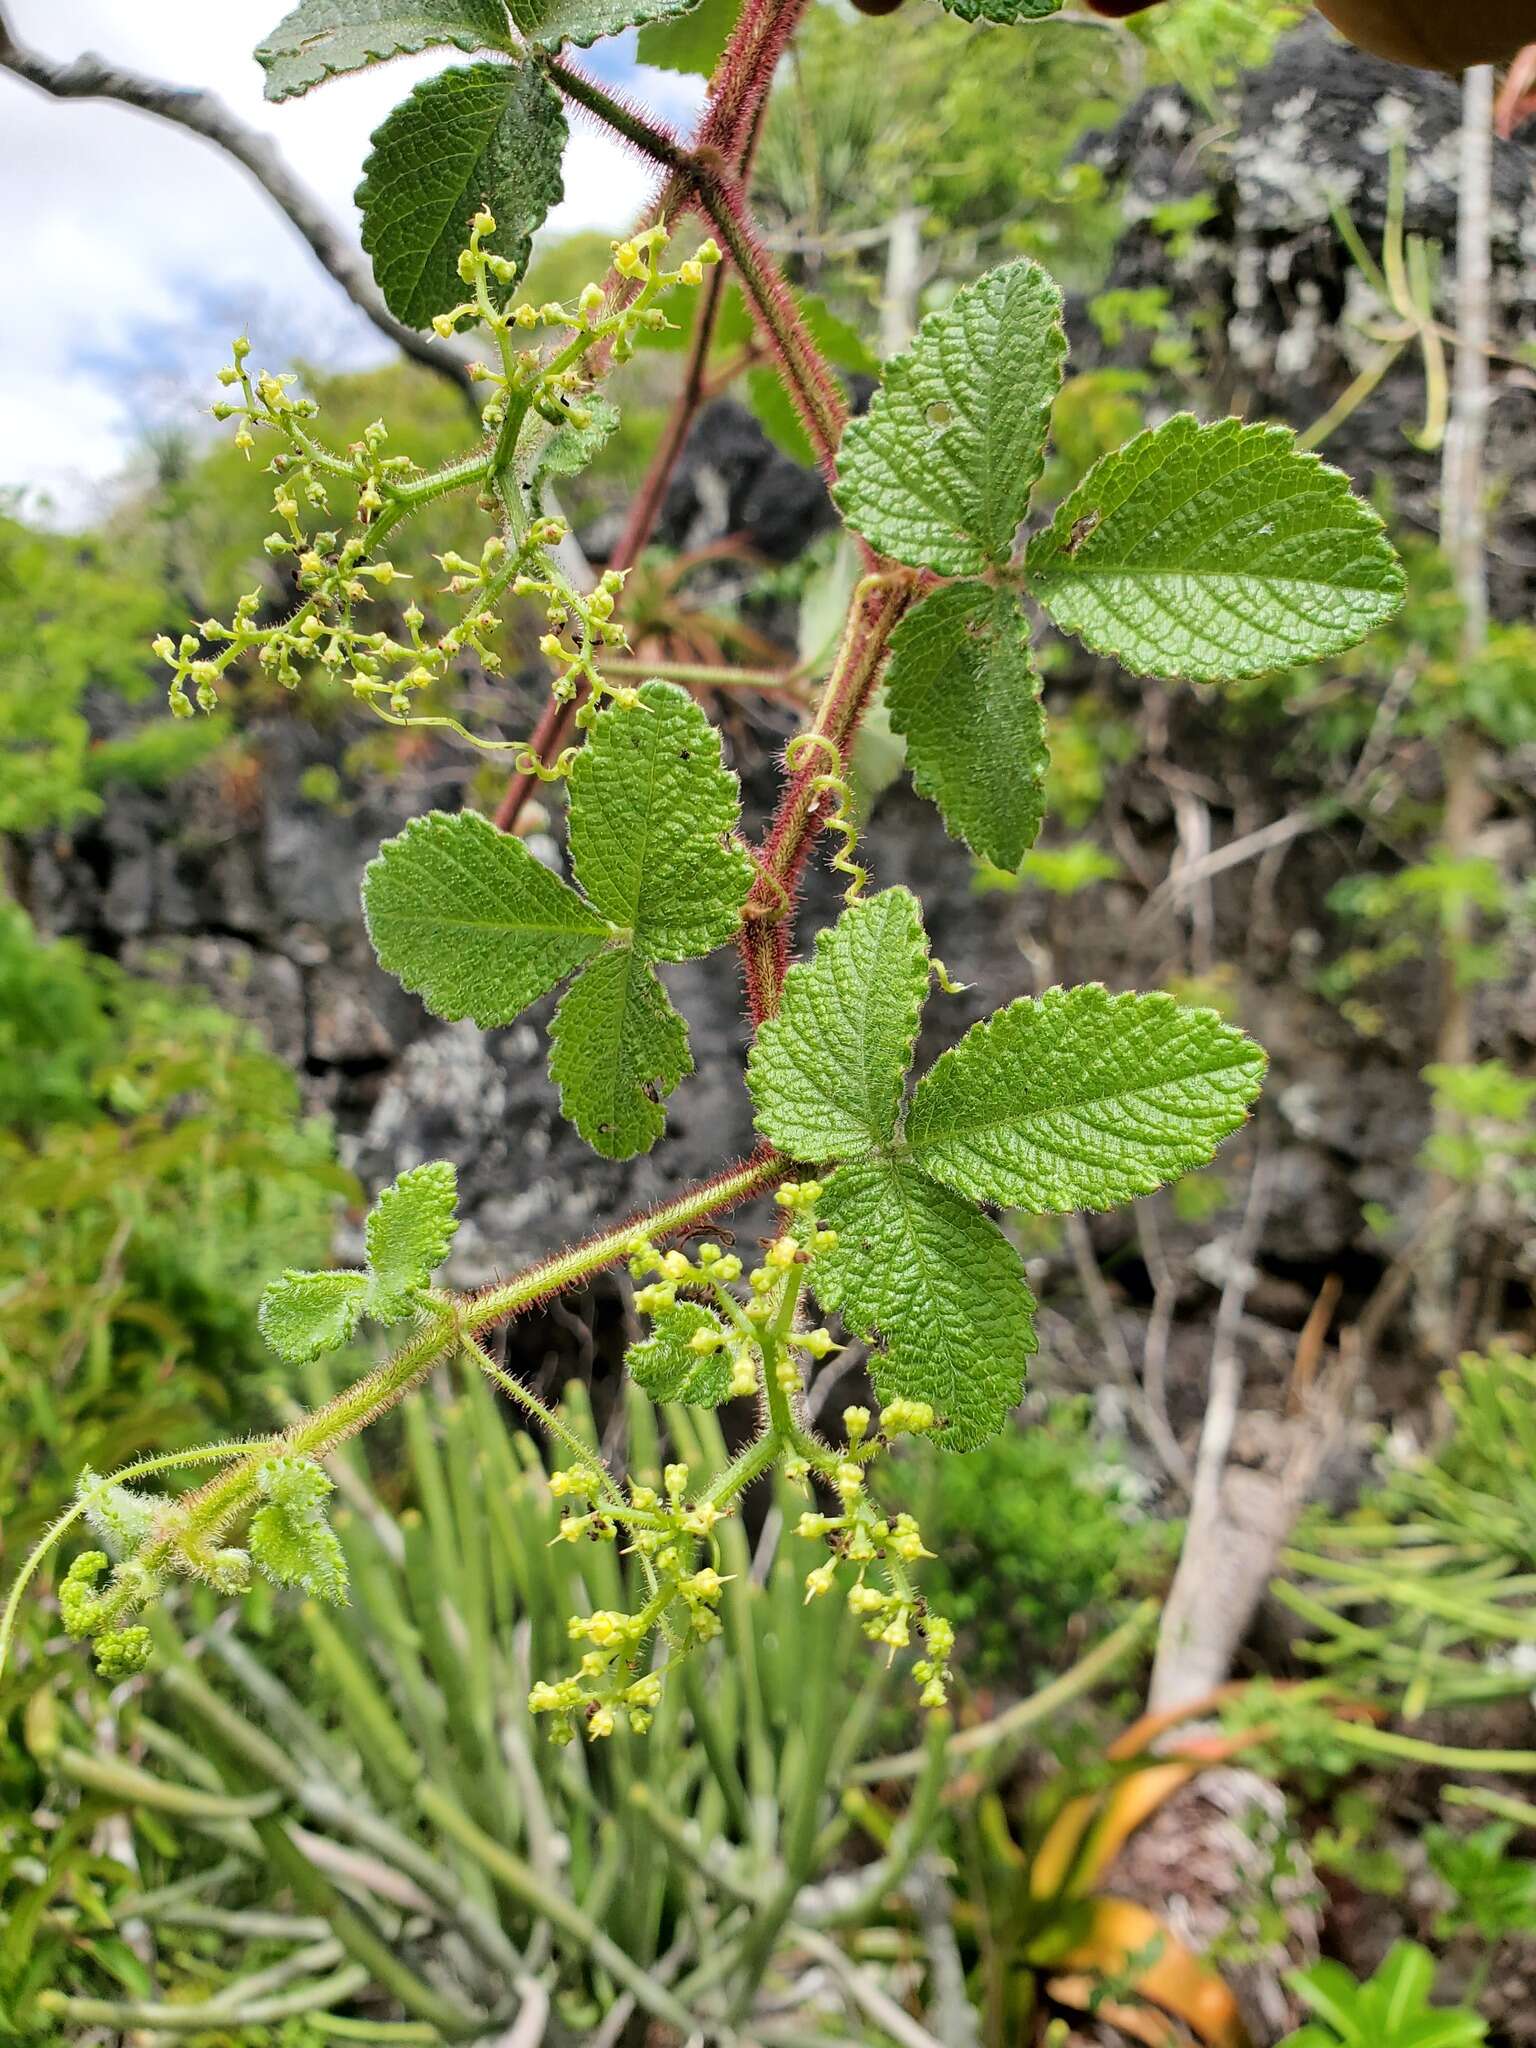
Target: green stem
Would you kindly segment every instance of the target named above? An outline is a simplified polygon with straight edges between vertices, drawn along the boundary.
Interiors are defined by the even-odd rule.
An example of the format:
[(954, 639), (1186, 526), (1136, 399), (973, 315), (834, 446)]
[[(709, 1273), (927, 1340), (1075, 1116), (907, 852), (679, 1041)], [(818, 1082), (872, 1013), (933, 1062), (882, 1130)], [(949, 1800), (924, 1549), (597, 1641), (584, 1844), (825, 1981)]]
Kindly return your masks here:
[(712, 1483), (701, 1498), (703, 1504), (718, 1507), (723, 1506), (733, 1499), (774, 1463), (785, 1446), (785, 1440), (771, 1427), (752, 1441)]
[(1345, 1745), (1367, 1754), (1419, 1763), (1439, 1769), (1536, 1775), (1536, 1751), (1482, 1750), (1447, 1746), (1354, 1722), (1335, 1721), (1331, 1732)]
[(1511, 1821), (1523, 1828), (1536, 1828), (1536, 1804), (1486, 1788), (1452, 1786), (1445, 1789), (1442, 1796), (1446, 1803), (1480, 1810)]
[(765, 1146), (743, 1163), (611, 1231), (601, 1233), (526, 1270), (522, 1275), (465, 1302), (464, 1327), (472, 1335), (572, 1286), (626, 1257), (638, 1238), (664, 1236), (734, 1206), (781, 1183), (791, 1173), (791, 1162)]
[(513, 1376), (500, 1367), (474, 1339), (467, 1336), (462, 1339), (463, 1354), (505, 1393), (538, 1421), (545, 1431), (565, 1449), (579, 1468), (594, 1471), (600, 1480), (605, 1498), (617, 1513), (632, 1514), (621, 1490), (600, 1460), (594, 1460), (588, 1448), (564, 1420)]
[(298, 1991), (251, 2003), (247, 2008), (151, 2002), (121, 2003), (97, 1999), (69, 1997), (51, 1990), (38, 1994), (38, 2008), (74, 2022), (80, 2027), (105, 2027), (119, 2031), (148, 2029), (185, 2034), (206, 2034), (212, 2025), (225, 2028), (271, 2026), (354, 1996), (368, 1985), (369, 1972), (352, 1964)]
[(125, 1806), (149, 1808), (183, 1818), (225, 1821), (266, 1817), (282, 1802), (281, 1792), (271, 1790), (246, 1796), (218, 1793), (165, 1780), (118, 1757), (88, 1754), (66, 1744), (58, 1754), (58, 1768), (64, 1777)]
[(266, 1456), (276, 1447), (276, 1439), (264, 1444), (218, 1444), (175, 1453), (162, 1454), (134, 1462), (102, 1480), (99, 1486), (78, 1500), (48, 1528), (25, 1559), (8, 1596), (0, 1623), (0, 1677), (4, 1674), (14, 1640), (22, 1599), (29, 1583), (63, 1535), (85, 1513), (92, 1500), (111, 1487), (167, 1469), (223, 1460), (232, 1462), (248, 1459), (254, 1450)]
[(637, 659), (608, 657), (604, 662), (605, 671), (622, 680), (662, 679), (697, 688), (789, 691), (806, 678), (797, 667), (734, 667), (662, 661), (653, 663)]

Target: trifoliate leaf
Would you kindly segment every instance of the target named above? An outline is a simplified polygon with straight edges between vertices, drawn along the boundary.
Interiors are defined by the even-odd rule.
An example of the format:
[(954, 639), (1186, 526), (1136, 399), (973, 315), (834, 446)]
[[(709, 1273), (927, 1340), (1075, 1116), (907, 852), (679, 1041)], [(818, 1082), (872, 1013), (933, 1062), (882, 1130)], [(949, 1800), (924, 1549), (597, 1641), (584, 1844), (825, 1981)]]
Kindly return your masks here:
[(908, 762), (915, 787), (938, 805), (948, 830), (997, 867), (1013, 872), (1038, 834), (1044, 811), (1044, 777), (1049, 764), (1039, 678), (1032, 659), (1028, 628), (1011, 593), (970, 582), (938, 590), (905, 617), (892, 636), (885, 697), (893, 729), (906, 737)]
[(258, 1325), (264, 1338), (281, 1357), (296, 1364), (306, 1362), (347, 1343), (354, 1334), (368, 1289), (367, 1276), (355, 1271), (303, 1272), (290, 1270), (264, 1290), (258, 1314)]
[(528, 41), (543, 49), (553, 49), (567, 41), (583, 47), (637, 25), (668, 22), (697, 6), (697, 0), (508, 0), (513, 19)]
[(363, 876), (363, 904), (368, 931), (380, 964), (446, 1020), (471, 1017), (484, 1028), (505, 1024), (599, 949), (610, 936), (609, 926), (574, 891), (542, 865), (516, 837), (500, 832), (480, 814), (430, 812), (412, 821), (398, 837), (385, 842)]
[[(653, 1335), (630, 1346), (624, 1361), (637, 1386), (655, 1403), (679, 1402), (698, 1406), (715, 1406), (727, 1398), (733, 1373), (721, 1318), (701, 1304), (680, 1300), (656, 1317)], [(714, 1345), (708, 1351), (692, 1348), (702, 1332)]]
[(446, 44), (463, 51), (515, 49), (503, 0), (302, 0), (256, 49), (255, 56), (266, 72), (265, 97), (274, 103), (299, 95), (331, 76), (355, 71), (381, 60)]
[(1241, 1126), (1261, 1084), (1267, 1059), (1259, 1047), (1209, 1009), (1186, 1008), (1164, 993), (1110, 995), (1102, 985), (1090, 984), (1019, 1000), (976, 1026), (926, 1074), (916, 1090), (905, 1130), (914, 1160), (927, 1172), (973, 1198), (1039, 1212), (1104, 1209), (1148, 1193), (1175, 1177), (1208, 1163), (1222, 1139)]
[(1099, 461), (1028, 548), (1026, 570), (1031, 591), (1058, 627), (1137, 673), (1198, 680), (1236, 679), (1338, 652), (1355, 644), (1398, 609), (1405, 589), (1403, 570), (1375, 511), (1355, 495), (1343, 473), (1298, 450), (1290, 429), (1228, 419), (1203, 426), (1184, 413), (1138, 436)]
[(571, 772), (569, 839), (573, 869), (590, 901), (616, 927), (631, 933), (635, 951), (644, 959), (678, 960), (710, 952), (734, 936), (755, 873), (747, 853), (724, 842), (740, 821), (737, 779), (722, 766), (719, 734), (692, 697), (674, 684), (654, 681), (641, 685), (638, 706), (612, 706), (599, 716)]
[(278, 1584), (297, 1586), (312, 1596), (338, 1603), (345, 1599), (348, 1575), (343, 1549), (326, 1519), (326, 1503), (334, 1485), (316, 1461), (304, 1456), (279, 1456), (267, 1460), (257, 1469), (257, 1486), (268, 1503), (252, 1517), (249, 1539), (251, 1559)]
[(713, 72), (727, 44), (740, 9), (739, 0), (702, 0), (688, 12), (646, 24), (639, 33), (637, 55), (643, 64), (678, 73), (694, 73), (708, 78)]
[(834, 496), (848, 523), (883, 554), (954, 577), (978, 573), (990, 563), (1006, 563), (1042, 466), (1049, 411), (1060, 387), (1066, 346), (1059, 290), (1041, 266), (1022, 258), (961, 289), (947, 307), (925, 318), (909, 351), (892, 359), (865, 415), (851, 422), (843, 437)]
[(941, 0), (946, 10), (968, 22), (980, 20), (1005, 25), (1048, 18), (1060, 10), (1063, 0)]
[(560, 1089), (562, 1110), (590, 1145), (605, 1157), (623, 1160), (650, 1149), (665, 1127), (662, 1103), (692, 1069), (686, 1028), (652, 969), (628, 947), (618, 947), (602, 955), (582, 972), (562, 999), (551, 1025), (550, 1076)]
[(411, 1292), (424, 1286), (447, 1257), (457, 1227), (455, 1167), (448, 1162), (429, 1162), (404, 1172), (380, 1193), (365, 1223), (365, 1245), (372, 1283), (367, 1306), (370, 1314), (384, 1322), (401, 1320), (412, 1312)]
[(818, 1211), (823, 1224), (839, 1233), (836, 1251), (817, 1255), (813, 1283), (823, 1306), (835, 1310), (859, 1337), (886, 1345), (871, 1361), (875, 1385), (882, 1403), (900, 1398), (928, 1401), (940, 1421), (939, 1440), (954, 1450), (971, 1449), (996, 1432), (1023, 1394), (1028, 1359), (1037, 1348), (1033, 1325), (1034, 1303), (1019, 1255), (998, 1227), (969, 1202), (927, 1178), (909, 1161), (882, 1159), (844, 1164), (829, 1179)]
[(487, 63), (446, 70), (418, 86), (376, 129), (355, 200), (362, 213), (362, 241), (387, 304), (398, 319), (419, 329), (464, 300), (467, 291), (456, 266), (478, 207), (487, 206), (498, 224), (483, 246), (523, 268), (533, 233), (562, 196), (561, 159), (568, 131), (560, 97), (535, 64)]
[(893, 1137), (931, 971), (919, 903), (905, 888), (891, 888), (845, 909), (835, 924), (818, 933), (813, 959), (788, 969), (778, 1014), (761, 1026), (749, 1060), (748, 1079), (760, 1132), (788, 1156), (812, 1162), (859, 1156)]

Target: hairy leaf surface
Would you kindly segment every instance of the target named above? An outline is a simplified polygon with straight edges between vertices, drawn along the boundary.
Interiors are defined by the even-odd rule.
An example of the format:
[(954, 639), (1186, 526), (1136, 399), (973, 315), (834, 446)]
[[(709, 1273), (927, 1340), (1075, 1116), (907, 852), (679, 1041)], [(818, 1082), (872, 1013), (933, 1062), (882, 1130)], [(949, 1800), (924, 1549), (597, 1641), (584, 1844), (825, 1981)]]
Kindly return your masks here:
[(871, 1361), (875, 1384), (882, 1402), (899, 1397), (928, 1401), (943, 1424), (939, 1439), (955, 1451), (973, 1448), (996, 1432), (1023, 1394), (1028, 1359), (1037, 1348), (1033, 1325), (1034, 1302), (1019, 1255), (998, 1227), (969, 1201), (930, 1180), (908, 1160), (872, 1159), (843, 1165), (830, 1177), (819, 1214), (840, 1236), (835, 1252), (818, 1257), (814, 1282), (820, 1300), (866, 1341), (884, 1340), (885, 1350)]
[(981, 584), (961, 584), (936, 591), (905, 617), (893, 635), (885, 698), (893, 729), (906, 737), (908, 762), (915, 787), (938, 805), (948, 830), (997, 867), (1014, 872), (1038, 834), (1044, 811), (1044, 779), (1049, 763), (1038, 673), (1031, 655), (1028, 629), (1013, 595)]
[(1403, 571), (1376, 512), (1354, 494), (1343, 473), (1298, 450), (1290, 429), (1227, 419), (1203, 426), (1185, 413), (1140, 435), (1099, 461), (1028, 548), (1026, 567), (1031, 591), (1060, 628), (1138, 673), (1201, 680), (1234, 679), (1331, 654), (1353, 645), (1398, 609), (1405, 588)]
[(284, 1360), (301, 1364), (346, 1344), (355, 1332), (369, 1287), (366, 1276), (356, 1271), (306, 1272), (290, 1270), (264, 1290), (258, 1314), (258, 1325), (265, 1340)]
[(818, 933), (813, 959), (789, 968), (778, 1015), (761, 1026), (748, 1064), (748, 1084), (755, 1104), (757, 1125), (770, 1142), (793, 1157), (815, 1162), (860, 1155), (893, 1137), (931, 971), (919, 903), (905, 888), (891, 888), (845, 909), (836, 924)]
[(653, 1335), (629, 1347), (625, 1361), (633, 1380), (650, 1399), (658, 1403), (676, 1402), (700, 1406), (716, 1406), (728, 1396), (731, 1378), (730, 1356), (723, 1345), (710, 1353), (692, 1350), (690, 1341), (701, 1331), (724, 1338), (724, 1329), (719, 1317), (703, 1304), (680, 1300), (656, 1317)]
[(526, 38), (539, 48), (552, 49), (567, 41), (583, 47), (637, 25), (668, 22), (695, 9), (699, 0), (508, 0), (513, 19)]
[(252, 1518), (249, 1530), (250, 1554), (255, 1563), (276, 1583), (300, 1587), (311, 1596), (338, 1603), (345, 1599), (348, 1577), (345, 1555), (326, 1518), (326, 1504), (334, 1484), (316, 1460), (301, 1456), (277, 1456), (264, 1461), (257, 1472), (257, 1484), (267, 1503)]
[(560, 96), (535, 64), (485, 63), (444, 71), (418, 86), (376, 129), (355, 200), (362, 214), (362, 241), (387, 304), (398, 319), (419, 329), (463, 300), (466, 292), (456, 266), (477, 208), (488, 206), (499, 224), (485, 246), (523, 268), (532, 235), (562, 195), (561, 159), (568, 132)]
[(598, 950), (610, 936), (609, 926), (564, 882), (544, 867), (515, 836), (502, 833), (480, 814), (430, 812), (414, 820), (395, 838), (384, 843), (364, 874), (363, 901), (368, 932), (381, 965), (446, 1020), (470, 1017), (484, 1028), (504, 1024)]
[(651, 967), (627, 946), (612, 949), (587, 966), (562, 998), (551, 1026), (550, 1075), (560, 1089), (562, 1110), (594, 1150), (612, 1159), (628, 1158), (652, 1147), (665, 1125), (664, 1100), (692, 1069), (686, 1028)]
[(1267, 1064), (1260, 1048), (1208, 1009), (1186, 1008), (1164, 993), (1111, 995), (1096, 983), (1019, 1000), (975, 1026), (923, 1076), (914, 1096), (905, 1131), (915, 1160), (925, 1171), (975, 1199), (1040, 1212), (1104, 1209), (1150, 1192), (1180, 1174), (1207, 1164), (1222, 1139), (1243, 1124)]
[(980, 20), (1006, 25), (1048, 18), (1060, 10), (1063, 0), (941, 0), (947, 11), (969, 22)]
[(457, 1229), (457, 1185), (454, 1165), (436, 1160), (404, 1171), (380, 1193), (367, 1219), (365, 1229), (366, 1254), (372, 1282), (367, 1312), (383, 1321), (396, 1321), (412, 1312), (411, 1291), (423, 1287), (446, 1258)]
[(358, 70), (372, 63), (445, 44), (463, 51), (514, 48), (503, 0), (302, 0), (254, 51), (266, 74), (265, 97), (274, 103), (302, 94), (331, 76)]
[(848, 523), (883, 553), (952, 576), (975, 574), (991, 563), (1005, 563), (1041, 470), (1050, 408), (1060, 387), (1066, 346), (1059, 291), (1043, 268), (1022, 258), (961, 289), (947, 307), (925, 318), (909, 351), (892, 359), (865, 415), (849, 423), (840, 451), (834, 496)]
[(569, 836), (573, 870), (590, 900), (614, 926), (632, 933), (634, 948), (643, 958), (677, 960), (708, 953), (734, 936), (754, 876), (745, 851), (724, 842), (739, 822), (740, 802), (737, 778), (722, 766), (720, 735), (688, 692), (670, 683), (654, 681), (641, 685), (638, 708), (610, 708), (597, 720), (571, 771)]

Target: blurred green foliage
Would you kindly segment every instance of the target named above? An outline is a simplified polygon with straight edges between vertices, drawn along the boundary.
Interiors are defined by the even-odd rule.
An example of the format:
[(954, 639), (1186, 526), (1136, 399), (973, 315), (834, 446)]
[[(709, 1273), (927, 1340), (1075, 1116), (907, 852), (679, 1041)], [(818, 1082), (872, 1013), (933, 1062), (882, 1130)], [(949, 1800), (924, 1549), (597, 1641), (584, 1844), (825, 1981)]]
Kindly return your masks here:
[(1118, 1448), (1095, 1429), (1091, 1402), (1056, 1401), (1041, 1421), (1009, 1430), (962, 1459), (919, 1446), (892, 1464), (889, 1484), (916, 1516), (936, 1557), (925, 1565), (925, 1588), (935, 1607), (953, 1619), (961, 1639), (960, 1667), (977, 1679), (1025, 1678), (1065, 1661), (1082, 1639), (1122, 1619), (1130, 1604), (1161, 1583), (1176, 1557), (1177, 1524), (1153, 1519), (1143, 1508), (1143, 1487)]
[[(544, 1740), (526, 1705), (531, 1678), (565, 1662), (573, 1608), (621, 1605), (644, 1581), (633, 1551), (560, 1542), (543, 1449), (515, 1428), (478, 1373), (457, 1390), (444, 1379), (402, 1409), (402, 1431), (344, 1449), (333, 1462), (353, 1598), (339, 1611), (256, 1593), (238, 1629), (212, 1628), (212, 1596), (182, 1588), (177, 1623), (160, 1616), (157, 1666), (118, 1706), (121, 1750), (144, 1757), (146, 1771), (94, 1750), (92, 1694), (71, 1654), (29, 1717), (29, 1739), (54, 1771), (49, 1964), (12, 1975), (11, 2012), (23, 2040), (81, 2022), (68, 1997), (223, 2000), (200, 2046), (291, 2038), (238, 2027), (261, 2007), (262, 1973), (275, 1954), (292, 1957), (284, 1992), (312, 2006), (301, 2043), (350, 2038), (328, 2015), (378, 2013), (380, 1990), (432, 2039), (464, 2038), (443, 2009), (482, 2013), (484, 2034), (501, 2033), (535, 1972), (553, 1991), (552, 2039), (583, 2040), (624, 1991), (662, 2020), (668, 1995), (720, 1980), (746, 1998), (774, 1959), (788, 1906), (809, 1926), (887, 1921), (889, 1893), (938, 1824), (946, 1723), (936, 1716), (928, 1761), (903, 1821), (872, 1800), (842, 1802), (849, 1771), (892, 1717), (890, 1679), (841, 1601), (804, 1602), (802, 1559), (759, 1546), (734, 1518), (718, 1530), (728, 1582), (721, 1640), (684, 1665), (648, 1732), (562, 1750)], [(713, 1413), (655, 1410), (633, 1391), (606, 1444), (658, 1485), (664, 1458), (725, 1456)], [(36, 1840), (7, 1874), (0, 1851), (0, 1899), (38, 1926)], [(70, 1854), (114, 1812), (126, 1868), (79, 1869)], [(121, 1963), (121, 1925), (135, 1906), (155, 1931), (155, 1978)], [(595, 1457), (599, 1437), (585, 1389), (570, 1388), (562, 1419)], [(324, 1364), (308, 1369), (309, 1399), (331, 1387)], [(238, 1826), (228, 1801), (250, 1802)]]
[[(302, 1116), (294, 1079), (240, 1024), (211, 1007), (129, 975), (71, 942), (40, 940), (18, 906), (0, 903), (0, 1172), (7, 1188), (6, 1229), (0, 1237), (0, 1579), (10, 1580), (25, 1550), (70, 1498), (81, 1466), (112, 1468), (143, 1452), (270, 1426), (273, 1361), (256, 1336), (254, 1305), (273, 1269), (292, 1256), (325, 1261), (336, 1197), (356, 1192), (333, 1162), (329, 1129)], [(135, 1889), (135, 1870), (120, 1859), (134, 1837), (102, 1827), (106, 1806), (91, 1798), (62, 1817), (46, 1801), (58, 1710), (46, 1683), (48, 1608), (38, 1602), (26, 1617), (23, 1654), (0, 1691), (0, 2040), (34, 1990), (58, 1985), (135, 1998), (150, 1990), (144, 1964), (118, 1928), (115, 1903)], [(76, 1714), (105, 1713), (101, 1690), (82, 1668), (71, 1668)]]
[(112, 779), (151, 784), (164, 782), (207, 755), (224, 737), (211, 726), (179, 724), (162, 712), (112, 740), (95, 740), (87, 716), (88, 692), (135, 702), (160, 693), (147, 643), (163, 626), (170, 594), (142, 547), (127, 553), (109, 536), (66, 537), (39, 532), (10, 517), (0, 516), (0, 832), (21, 832), (71, 823), (101, 810), (103, 787)]
[(295, 1080), (242, 1026), (213, 1008), (134, 977), (68, 941), (41, 941), (17, 906), (0, 905), (0, 1167), (7, 1189), (7, 1225), (0, 1248), (0, 1559), (7, 1567), (65, 1500), (80, 1465), (116, 1466), (146, 1451), (266, 1422), (257, 1387), (273, 1368), (255, 1332), (254, 1305), (273, 1268), (295, 1257), (325, 1262), (334, 1200), (354, 1187), (333, 1163), (328, 1129), (301, 1116)]
[(1532, 1687), (1524, 1651), (1531, 1632), (1527, 1593), (1536, 1564), (1536, 1362), (1506, 1345), (1483, 1356), (1467, 1354), (1441, 1384), (1451, 1427), (1434, 1452), (1397, 1461), (1379, 1488), (1345, 1518), (1314, 1512), (1283, 1559), (1287, 1572), (1274, 1591), (1309, 1627), (1301, 1652), (1349, 1692), (1396, 1702), (1408, 1721), (1436, 1708), (1526, 1696)]

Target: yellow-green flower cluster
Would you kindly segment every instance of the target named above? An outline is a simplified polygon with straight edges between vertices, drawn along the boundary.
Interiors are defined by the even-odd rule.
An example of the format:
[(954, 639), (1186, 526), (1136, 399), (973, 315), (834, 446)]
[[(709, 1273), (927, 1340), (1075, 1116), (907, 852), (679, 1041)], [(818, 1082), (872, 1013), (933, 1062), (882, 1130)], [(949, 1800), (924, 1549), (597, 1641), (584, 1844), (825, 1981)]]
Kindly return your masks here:
[[(211, 618), (176, 639), (164, 634), (153, 645), (171, 671), (170, 705), (177, 716), (216, 709), (224, 675), (244, 660), (289, 689), (317, 667), (388, 723), (447, 728), (482, 748), (524, 751), (524, 742), (473, 734), (445, 709), (424, 709), (425, 694), (450, 683), (467, 655), (491, 678), (503, 670), (501, 600), (508, 595), (542, 600), (547, 629), (539, 645), (555, 666), (554, 695), (564, 701), (588, 693), (578, 721), (588, 725), (605, 696), (631, 697), (628, 689), (610, 690), (600, 669), (603, 649), (628, 646), (615, 612), (624, 574), (608, 570), (592, 590), (578, 589), (557, 555), (570, 530), (538, 504), (543, 471), (583, 467), (603, 436), (595, 383), (647, 332), (672, 325), (659, 301), (675, 289), (697, 286), (720, 253), (712, 242), (673, 270), (660, 264), (669, 237), (661, 226), (614, 245), (616, 266), (631, 287), (620, 303), (589, 284), (572, 304), (509, 304), (514, 267), (484, 245), (496, 222), (482, 210), (459, 262), (466, 300), (434, 323), (446, 339), (468, 321), (482, 326), (496, 343), (497, 366), (469, 365), (467, 375), (491, 390), (480, 414), (489, 445), (432, 473), (387, 450), (388, 428), (377, 420), (345, 452), (326, 445), (316, 433), (317, 402), (294, 391), (292, 375), (250, 370), (250, 342), (241, 336), (218, 380), (228, 393), (212, 407), (216, 419), (236, 421), (235, 445), (249, 456), (262, 436), (279, 443), (270, 462), (276, 523), (263, 544), (269, 557), (285, 566), (299, 601), (286, 618), (263, 625), (263, 592), (242, 595), (229, 622)], [(380, 619), (379, 606), (406, 577), (384, 549), (396, 527), (439, 498), (470, 491), (499, 521), (476, 560), (444, 555), (445, 595), (460, 601), (456, 617), (431, 624), (417, 601)]]

